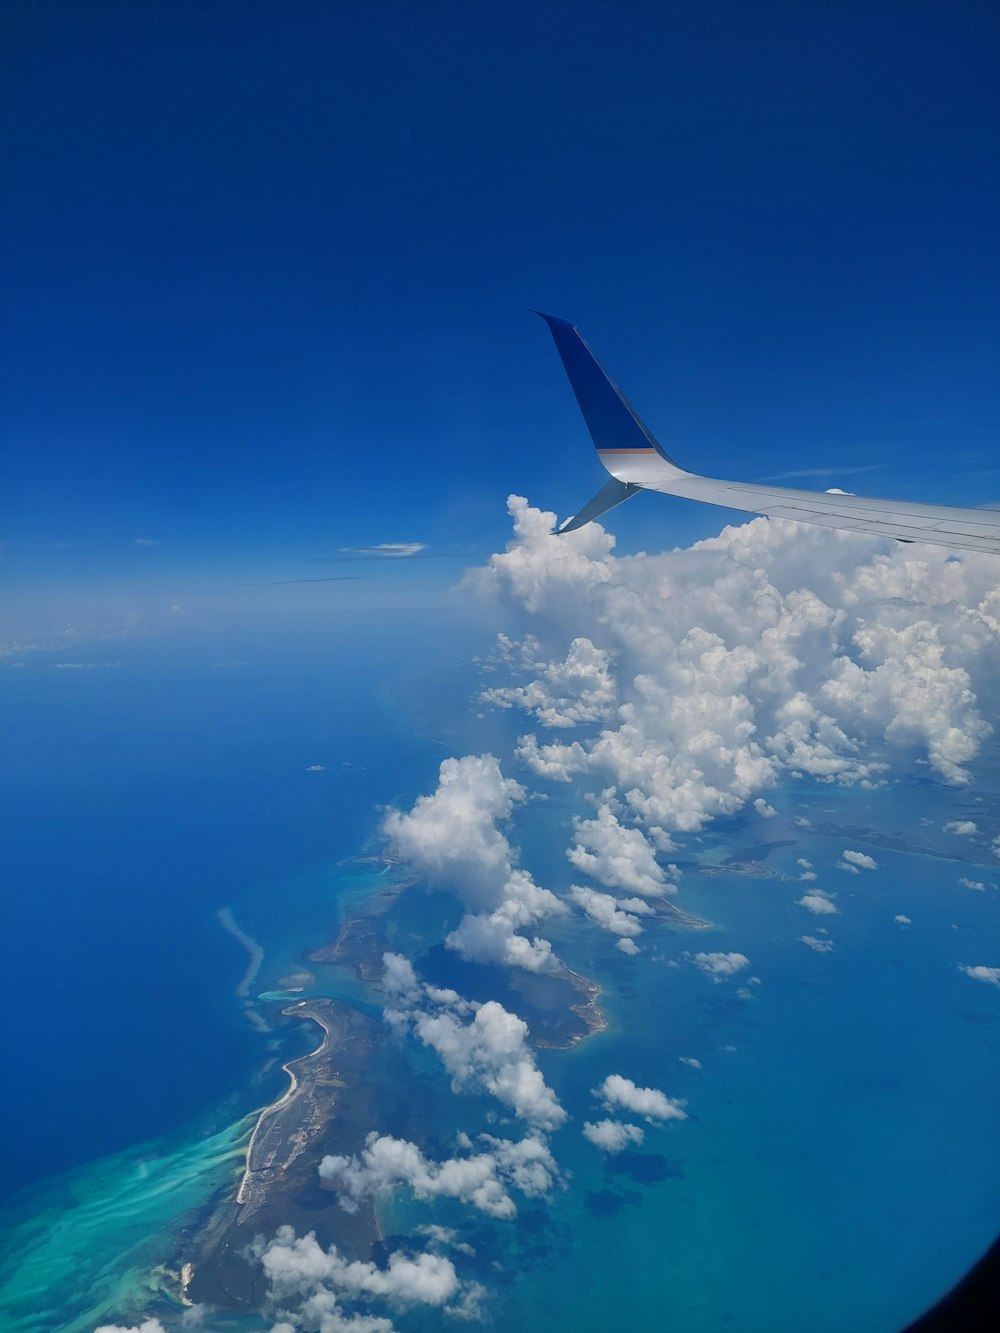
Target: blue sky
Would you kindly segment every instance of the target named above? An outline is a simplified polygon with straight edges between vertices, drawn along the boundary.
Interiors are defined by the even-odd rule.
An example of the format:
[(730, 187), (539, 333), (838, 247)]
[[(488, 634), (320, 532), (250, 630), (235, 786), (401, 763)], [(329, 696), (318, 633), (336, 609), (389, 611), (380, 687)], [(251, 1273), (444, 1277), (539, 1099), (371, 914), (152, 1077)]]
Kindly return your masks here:
[[(660, 439), (689, 467), (749, 479), (831, 468), (800, 483), (971, 504), (1000, 499), (996, 446), (1000, 125), (997, 9), (982, 3), (712, 3), (370, 4), (20, 3), (6, 7), (3, 173), (8, 561), (24, 607), (58, 621), (72, 604), (164, 606), (195, 587), (247, 603), (269, 582), (363, 572), (364, 580), (309, 586), (310, 598), (414, 597), (418, 587), (439, 588), (506, 541), (508, 491), (568, 515), (604, 482), (536, 306), (576, 320)], [(664, 498), (641, 497), (611, 522), (623, 549), (658, 549), (717, 530), (727, 515)], [(346, 547), (420, 541), (438, 559), (324, 563)]]

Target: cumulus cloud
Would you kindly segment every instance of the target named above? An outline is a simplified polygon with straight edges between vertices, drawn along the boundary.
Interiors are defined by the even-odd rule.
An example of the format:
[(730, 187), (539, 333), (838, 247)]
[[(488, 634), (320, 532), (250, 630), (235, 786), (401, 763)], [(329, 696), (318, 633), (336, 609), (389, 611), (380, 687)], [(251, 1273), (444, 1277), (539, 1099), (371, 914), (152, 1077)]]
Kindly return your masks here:
[(641, 948), (632, 939), (625, 937), (617, 939), (616, 946), (617, 950), (629, 956), (635, 956), (642, 952)]
[(697, 1058), (693, 1057), (681, 1056), (678, 1061), (693, 1068), (700, 1069), (703, 1067), (701, 1061)]
[(451, 1076), (454, 1090), (477, 1088), (493, 1096), (531, 1125), (547, 1131), (565, 1122), (567, 1114), (539, 1071), (527, 1042), (527, 1024), (496, 1001), (469, 1002), (452, 991), (426, 986), (418, 981), (410, 963), (398, 954), (386, 953), (383, 983), (388, 999), (385, 1017), (397, 1030), (412, 1032), (422, 1043), (435, 1051)]
[(613, 896), (583, 886), (572, 886), (569, 891), (569, 898), (584, 910), (587, 916), (599, 924), (604, 929), (621, 937), (635, 937), (642, 933), (642, 926), (636, 915), (621, 909), (618, 902)]
[(804, 935), (799, 938), (800, 942), (817, 953), (828, 953), (833, 951), (834, 947), (833, 942), (828, 939), (810, 935)]
[(985, 883), (982, 881), (976, 881), (966, 877), (960, 877), (959, 884), (967, 888), (980, 891), (985, 891)]
[(338, 1188), (340, 1205), (353, 1212), (362, 1198), (390, 1195), (397, 1187), (406, 1186), (418, 1200), (446, 1197), (469, 1203), (492, 1217), (506, 1219), (516, 1216), (516, 1206), (508, 1191), (512, 1186), (530, 1198), (548, 1195), (558, 1176), (557, 1166), (546, 1141), (535, 1134), (518, 1141), (480, 1135), (481, 1150), (437, 1162), (427, 1158), (415, 1144), (373, 1132), (367, 1136), (365, 1148), (359, 1156), (325, 1156), (318, 1171), (322, 1180)]
[(838, 910), (828, 894), (821, 890), (815, 889), (805, 894), (796, 902), (814, 914), (836, 914)]
[(696, 966), (714, 981), (718, 982), (727, 977), (734, 975), (749, 965), (750, 961), (745, 955), (737, 952), (706, 952), (700, 951), (692, 956), (685, 954)]
[[(574, 866), (606, 886), (653, 898), (676, 892), (676, 886), (667, 880), (666, 873), (656, 860), (654, 850), (640, 829), (622, 825), (610, 803), (602, 800), (594, 820), (574, 819), (574, 844), (567, 852), (567, 856)], [(676, 867), (670, 866), (670, 874), (676, 876)]]
[[(611, 672), (609, 654), (584, 637), (574, 638), (563, 661), (529, 664), (540, 673), (527, 685), (497, 687), (485, 690), (480, 696), (481, 701), (506, 709), (517, 707), (532, 715), (546, 728), (565, 728), (607, 719), (611, 716), (617, 701), (617, 685)], [(504, 636), (500, 636), (504, 648), (512, 643)]]
[(391, 1321), (379, 1317), (345, 1311), (343, 1304), (380, 1299), (401, 1310), (420, 1304), (455, 1313), (471, 1286), (461, 1281), (450, 1258), (426, 1251), (412, 1255), (397, 1250), (390, 1254), (385, 1268), (367, 1261), (349, 1260), (333, 1245), (324, 1251), (313, 1233), (300, 1237), (286, 1224), (269, 1241), (259, 1238), (250, 1251), (268, 1280), (267, 1307), (279, 1317), (278, 1327), (317, 1329), (327, 1333), (392, 1333)]
[(944, 826), (944, 830), (951, 834), (961, 836), (970, 836), (978, 832), (978, 827), (974, 821), (968, 820), (954, 821), (947, 822)]
[(583, 1136), (595, 1146), (607, 1153), (616, 1154), (622, 1151), (630, 1144), (640, 1145), (644, 1139), (644, 1131), (638, 1126), (609, 1119), (596, 1122), (585, 1122), (582, 1129)]
[(894, 918), (894, 922), (905, 925), (909, 925), (913, 923), (910, 918), (904, 914), (897, 914)]
[(492, 909), (499, 904), (512, 869), (512, 848), (497, 824), (510, 818), (515, 804), (525, 798), (524, 790), (516, 781), (504, 777), (495, 756), (489, 755), (448, 758), (440, 765), (438, 786), (433, 794), (420, 796), (409, 813), (390, 809), (384, 820), (384, 829), (403, 857), (430, 880), (450, 888), (459, 884), (480, 906)]
[(383, 822), (384, 830), (405, 860), (430, 882), (452, 891), (469, 910), (457, 929), (447, 937), (446, 944), (470, 961), (518, 966), (534, 972), (556, 971), (559, 965), (547, 938), (519, 933), (548, 917), (566, 912), (557, 896), (536, 884), (528, 872), (515, 866), (516, 854), (499, 824), (510, 819), (515, 804), (525, 799), (525, 791), (515, 780), (504, 777), (497, 759), (490, 754), (446, 759), (440, 766), (438, 786), (432, 794), (420, 796), (410, 811), (389, 810)]
[(843, 870), (848, 870), (854, 873), (860, 873), (861, 869), (873, 871), (879, 867), (877, 861), (869, 855), (855, 850), (844, 850), (838, 867)]
[(753, 803), (753, 807), (757, 814), (764, 818), (771, 818), (776, 816), (777, 812), (775, 808), (768, 803), (762, 798), (756, 798)]
[(971, 978), (1000, 987), (1000, 967), (995, 967), (980, 965), (971, 966), (967, 965), (959, 965), (959, 970)]
[(662, 851), (676, 832), (690, 832), (758, 800), (788, 772), (835, 784), (879, 784), (891, 749), (922, 753), (942, 778), (959, 784), (991, 728), (984, 719), (996, 712), (995, 658), (1000, 636), (994, 558), (970, 553), (956, 561), (944, 550), (915, 546), (887, 548), (875, 538), (764, 519), (743, 523), (687, 550), (617, 557), (613, 538), (596, 523), (558, 538), (551, 535), (555, 517), (512, 495), (513, 541), (468, 578), (469, 586), (507, 621), (508, 644), (531, 643), (530, 651), (509, 650), (529, 679), (504, 690), (501, 701), (548, 730), (569, 723), (586, 687), (566, 686), (569, 678), (595, 682), (598, 702), (590, 708), (597, 733), (570, 741), (522, 736), (516, 757), (529, 771), (559, 782), (584, 773), (619, 789), (625, 812)]
[(166, 1333), (160, 1319), (150, 1318), (137, 1325), (126, 1326), (105, 1324), (95, 1329), (95, 1333)]
[(607, 1076), (601, 1085), (593, 1091), (593, 1095), (601, 1101), (610, 1112), (620, 1108), (643, 1117), (651, 1124), (660, 1123), (669, 1119), (686, 1119), (682, 1101), (670, 1098), (658, 1089), (637, 1086), (632, 1080), (617, 1074)]

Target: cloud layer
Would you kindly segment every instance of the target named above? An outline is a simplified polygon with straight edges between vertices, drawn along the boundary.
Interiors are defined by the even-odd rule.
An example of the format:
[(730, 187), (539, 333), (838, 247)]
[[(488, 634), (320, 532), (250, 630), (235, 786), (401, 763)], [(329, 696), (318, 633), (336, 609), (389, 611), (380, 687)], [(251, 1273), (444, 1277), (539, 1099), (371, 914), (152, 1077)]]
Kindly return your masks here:
[[(583, 774), (618, 789), (629, 824), (637, 824), (656, 848), (668, 851), (673, 833), (697, 831), (715, 816), (732, 814), (751, 801), (766, 818), (772, 809), (761, 795), (789, 773), (835, 783), (880, 783), (891, 747), (923, 754), (944, 781), (963, 783), (996, 708), (1000, 602), (994, 558), (968, 553), (959, 560), (938, 548), (891, 547), (874, 538), (766, 519), (752, 520), (683, 551), (615, 557), (614, 538), (596, 524), (557, 538), (552, 535), (554, 516), (511, 496), (514, 537), (507, 550), (467, 577), (471, 589), (506, 619), (505, 659), (524, 679), (487, 692), (492, 703), (521, 710), (545, 731), (585, 727), (580, 737), (542, 739), (533, 731), (522, 737), (517, 756), (528, 771), (556, 782)], [(601, 859), (596, 847), (580, 840), (578, 852)]]

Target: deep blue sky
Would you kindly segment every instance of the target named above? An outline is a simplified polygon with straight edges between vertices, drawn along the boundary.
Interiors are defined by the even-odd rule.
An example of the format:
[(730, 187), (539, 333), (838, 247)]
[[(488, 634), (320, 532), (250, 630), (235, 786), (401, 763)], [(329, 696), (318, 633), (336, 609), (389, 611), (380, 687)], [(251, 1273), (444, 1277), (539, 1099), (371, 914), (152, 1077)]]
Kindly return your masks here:
[[(483, 556), (507, 539), (504, 498), (511, 489), (568, 515), (604, 482), (546, 331), (529, 306), (575, 319), (653, 429), (687, 466), (750, 479), (830, 466), (802, 483), (974, 504), (998, 499), (1000, 12), (992, 3), (888, 2), (522, 3), (93, 3), (11, 0), (3, 21), (4, 432), (8, 442), (7, 557), (34, 615), (65, 619), (74, 598), (148, 610), (198, 588), (253, 601), (246, 585), (346, 571), (315, 562), (345, 546), (420, 540), (435, 554)], [(642, 496), (612, 522), (624, 548), (669, 546), (719, 528), (723, 513)], [(353, 563), (364, 582), (310, 586), (315, 596), (367, 598), (377, 581), (395, 589), (454, 577), (461, 559)], [(927, 465), (945, 460), (945, 484)]]

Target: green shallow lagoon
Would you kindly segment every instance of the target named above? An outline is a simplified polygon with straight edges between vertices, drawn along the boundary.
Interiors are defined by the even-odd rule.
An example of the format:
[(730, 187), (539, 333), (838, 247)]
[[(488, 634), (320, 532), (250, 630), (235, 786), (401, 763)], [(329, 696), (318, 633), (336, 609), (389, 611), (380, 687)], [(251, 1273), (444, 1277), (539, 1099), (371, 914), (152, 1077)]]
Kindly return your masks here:
[(0, 1209), (0, 1223), (5, 1239), (5, 1257), (0, 1270), (0, 1325), (6, 1333), (90, 1333), (96, 1324), (156, 1306), (181, 1310), (177, 1283), (161, 1266), (179, 1267), (184, 1261), (184, 1228), (223, 1190), (234, 1190), (244, 1166), (244, 1151), (256, 1117), (250, 1115), (205, 1137), (193, 1130), (188, 1138), (154, 1140), (102, 1159), (23, 1192)]

